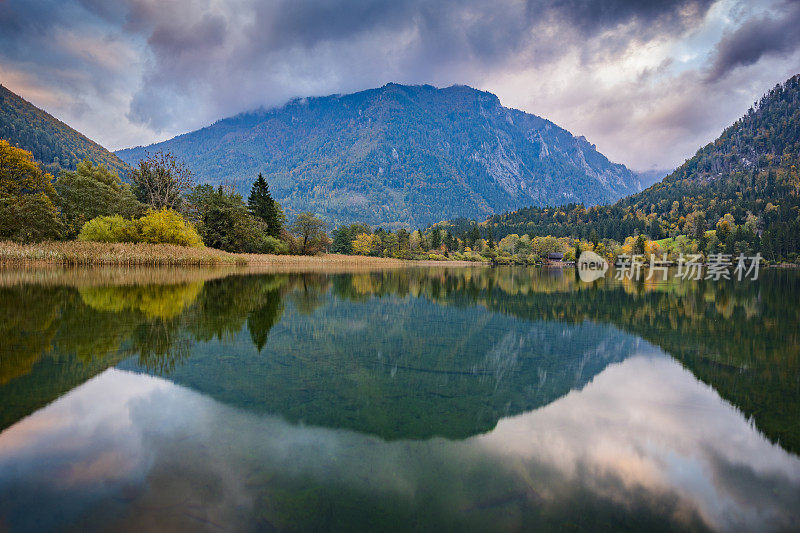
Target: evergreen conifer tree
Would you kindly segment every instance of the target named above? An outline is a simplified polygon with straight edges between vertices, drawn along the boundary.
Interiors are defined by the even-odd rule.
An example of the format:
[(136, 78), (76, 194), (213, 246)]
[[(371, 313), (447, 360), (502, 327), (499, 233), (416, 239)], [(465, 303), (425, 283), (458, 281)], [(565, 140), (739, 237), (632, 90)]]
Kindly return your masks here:
[(276, 201), (272, 198), (268, 184), (260, 172), (257, 179), (253, 184), (248, 199), (248, 209), (252, 215), (263, 219), (267, 225), (267, 233), (273, 237), (278, 238), (283, 224), (283, 217), (279, 206)]

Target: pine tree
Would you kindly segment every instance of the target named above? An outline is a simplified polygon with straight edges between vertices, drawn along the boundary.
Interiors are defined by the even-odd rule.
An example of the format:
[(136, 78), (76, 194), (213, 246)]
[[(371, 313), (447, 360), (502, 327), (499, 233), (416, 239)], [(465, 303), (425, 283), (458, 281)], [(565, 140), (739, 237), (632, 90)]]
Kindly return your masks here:
[(456, 246), (455, 244), (455, 240), (450, 230), (447, 230), (445, 237), (444, 243), (447, 251), (455, 251)]
[(279, 237), (283, 223), (283, 216), (280, 207), (270, 194), (269, 187), (261, 173), (259, 173), (257, 180), (254, 182), (248, 199), (248, 209), (252, 215), (262, 219), (267, 223), (267, 233), (271, 236), (277, 238)]
[(430, 243), (431, 249), (435, 250), (439, 248), (441, 244), (441, 236), (439, 228), (434, 228), (431, 234)]
[(599, 241), (599, 237), (597, 231), (593, 228), (591, 231), (590, 235), (589, 240), (596, 249), (597, 246)]

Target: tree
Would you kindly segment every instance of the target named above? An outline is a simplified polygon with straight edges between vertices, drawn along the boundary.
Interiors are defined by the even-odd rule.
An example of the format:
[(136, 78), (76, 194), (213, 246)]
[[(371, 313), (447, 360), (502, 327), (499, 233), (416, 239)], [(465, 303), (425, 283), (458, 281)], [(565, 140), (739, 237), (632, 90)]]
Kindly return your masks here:
[(297, 253), (303, 255), (312, 255), (320, 252), (326, 249), (330, 245), (330, 240), (325, 231), (326, 223), (310, 212), (305, 212), (298, 215), (295, 221), (289, 229), (294, 240), (293, 245), (293, 250)]
[(599, 244), (599, 237), (597, 232), (596, 229), (592, 228), (589, 239), (593, 246), (593, 248), (597, 248), (598, 242)]
[(430, 249), (435, 250), (439, 248), (441, 244), (441, 235), (440, 230), (436, 227), (434, 227), (431, 233), (430, 240)]
[(633, 249), (633, 254), (645, 254), (647, 246), (647, 241), (644, 235), (640, 234), (634, 242)]
[(731, 214), (727, 213), (717, 221), (716, 228), (717, 236), (721, 243), (726, 243), (729, 239), (729, 237), (736, 228), (735, 220)]
[(342, 254), (353, 254), (352, 242), (357, 236), (363, 233), (371, 234), (371, 230), (369, 227), (363, 224), (356, 223), (348, 226), (341, 226), (333, 231), (333, 241), (331, 247), (331, 252)]
[(380, 236), (376, 234), (362, 233), (354, 238), (352, 242), (352, 253), (359, 255), (377, 255), (382, 244)]
[(424, 247), (424, 238), (420, 230), (414, 230), (409, 237), (409, 247), (412, 252), (416, 252), (422, 250)]
[(383, 257), (397, 257), (399, 254), (399, 241), (397, 233), (387, 232), (381, 237), (381, 246), (383, 250)]
[(143, 207), (137, 200), (128, 184), (122, 182), (117, 173), (110, 171), (104, 165), (94, 166), (88, 159), (78, 164), (76, 171), (63, 171), (56, 181), (55, 186), (59, 199), (59, 204), (67, 238), (74, 238), (86, 222), (100, 216), (109, 216), (118, 214), (124, 217), (133, 217), (143, 211)]
[(499, 250), (507, 254), (512, 255), (515, 253), (516, 246), (520, 239), (520, 237), (516, 234), (509, 234), (501, 239), (498, 244)]
[(455, 251), (457, 247), (456, 241), (451, 232), (447, 229), (444, 240), (445, 249), (448, 251)]
[(248, 199), (248, 210), (252, 215), (261, 219), (266, 223), (267, 233), (271, 236), (275, 238), (279, 237), (284, 224), (285, 216), (279, 205), (271, 196), (268, 184), (260, 172), (251, 189)]
[(197, 223), (199, 232), (207, 246), (231, 252), (258, 253), (285, 253), (285, 245), (275, 238), (268, 235), (266, 223), (260, 218), (250, 214), (240, 194), (222, 187), (215, 187), (205, 184), (196, 187), (186, 198), (186, 204), (191, 216)]
[(58, 199), (52, 182), (53, 176), (43, 172), (33, 160), (32, 153), (12, 146), (7, 142), (0, 139), (0, 239), (9, 239), (22, 242), (28, 242), (59, 238), (62, 232), (62, 227), (54, 201)]
[(332, 253), (349, 255), (353, 253), (352, 243), (353, 239), (349, 230), (349, 226), (341, 226), (332, 232), (333, 239), (332, 240), (331, 251)]
[(182, 205), (183, 196), (191, 191), (194, 184), (192, 174), (186, 165), (168, 152), (159, 151), (153, 154), (147, 154), (146, 158), (140, 161), (137, 168), (133, 170), (131, 176), (134, 186), (134, 193), (139, 201), (156, 209), (179, 209)]
[(410, 234), (406, 229), (402, 228), (397, 231), (398, 249), (399, 255), (404, 257), (409, 255), (408, 253), (410, 249)]
[(481, 239), (480, 231), (477, 224), (473, 224), (467, 232), (465, 236), (465, 247), (474, 248), (476, 243)]

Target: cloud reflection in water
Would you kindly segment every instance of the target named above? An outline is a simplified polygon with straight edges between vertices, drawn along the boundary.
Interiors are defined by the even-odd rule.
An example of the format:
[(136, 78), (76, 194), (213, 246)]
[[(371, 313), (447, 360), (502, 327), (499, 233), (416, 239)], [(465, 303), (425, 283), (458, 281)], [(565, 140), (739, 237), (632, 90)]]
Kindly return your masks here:
[(800, 518), (796, 504), (800, 499), (800, 459), (767, 440), (736, 410), (672, 359), (646, 344), (637, 355), (607, 368), (582, 390), (573, 392), (540, 409), (501, 420), (492, 432), (462, 440), (388, 441), (348, 430), (313, 427), (240, 411), (159, 378), (110, 369), (0, 434), (0, 518), (21, 529), (50, 528), (67, 520), (85, 527), (135, 530), (148, 527), (227, 528), (345, 526), (366, 521), (390, 527), (413, 523), (493, 529), (514, 529), (567, 524), (613, 523), (623, 510), (628, 525), (683, 526), (729, 530), (773, 528), (788, 529)]

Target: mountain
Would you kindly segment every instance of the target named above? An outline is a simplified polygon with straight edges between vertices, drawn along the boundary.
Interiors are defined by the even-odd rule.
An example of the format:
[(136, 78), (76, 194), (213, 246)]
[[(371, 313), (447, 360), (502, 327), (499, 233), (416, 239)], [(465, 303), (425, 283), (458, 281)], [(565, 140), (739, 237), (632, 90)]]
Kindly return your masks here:
[[(639, 231), (656, 240), (674, 234), (691, 233), (689, 221), (703, 229), (712, 229), (723, 216), (730, 214), (737, 226), (746, 226), (757, 240), (756, 247), (773, 259), (790, 258), (800, 250), (800, 73), (772, 89), (750, 108), (745, 115), (723, 131), (719, 138), (703, 147), (691, 158), (659, 183), (608, 206), (587, 207), (573, 204), (554, 208), (532, 207), (490, 217), (485, 224), (499, 237), (511, 233), (587, 237), (594, 231), (600, 236), (620, 240)], [(736, 240), (728, 248), (735, 249)]]
[(103, 164), (124, 176), (131, 168), (114, 154), (44, 111), (36, 107), (0, 84), (0, 138), (15, 146), (32, 152), (35, 160), (42, 164), (48, 172), (56, 174), (62, 169), (73, 170), (84, 159), (88, 159), (97, 164)]
[(578, 137), (542, 118), (502, 106), (495, 95), (464, 86), (444, 87), (391, 85), (347, 95), (296, 99), (279, 108), (245, 113), (161, 143), (118, 151), (117, 155), (132, 166), (149, 150), (166, 150), (185, 160), (199, 181), (213, 183), (234, 182), (244, 193), (260, 171), (267, 178), (274, 195), (290, 213), (311, 209), (335, 223), (359, 221), (388, 227), (419, 226), (458, 216), (479, 218), (527, 205), (556, 205), (571, 201), (591, 204), (604, 203), (641, 190), (637, 176), (622, 165), (612, 163), (583, 137)]

